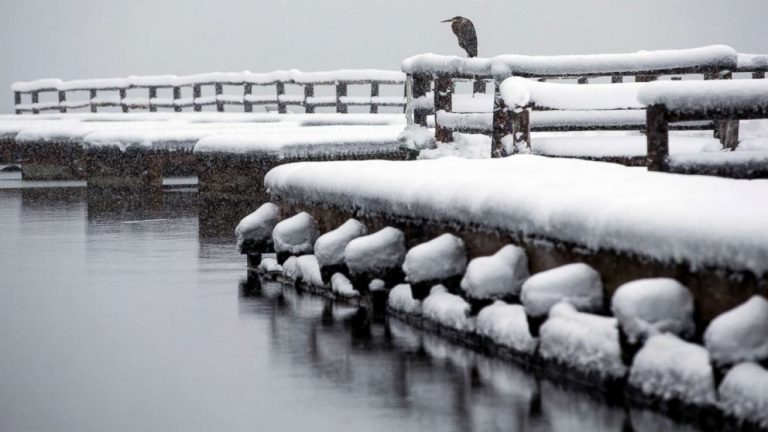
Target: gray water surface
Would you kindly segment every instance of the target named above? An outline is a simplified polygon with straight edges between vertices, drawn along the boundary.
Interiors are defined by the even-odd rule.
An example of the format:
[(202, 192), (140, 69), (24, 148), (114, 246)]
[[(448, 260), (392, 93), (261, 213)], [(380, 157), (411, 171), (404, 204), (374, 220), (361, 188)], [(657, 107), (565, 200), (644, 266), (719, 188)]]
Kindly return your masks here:
[(267, 283), (254, 293), (244, 289), (245, 262), (235, 251), (230, 225), (216, 226), (216, 218), (201, 226), (196, 194), (181, 189), (152, 200), (98, 197), (79, 187), (4, 188), (0, 183), (0, 431), (483, 431), (652, 431), (689, 429), (652, 412), (629, 410), (537, 378), (511, 364), (486, 358), (394, 321), (375, 325), (368, 336), (355, 332), (355, 309)]

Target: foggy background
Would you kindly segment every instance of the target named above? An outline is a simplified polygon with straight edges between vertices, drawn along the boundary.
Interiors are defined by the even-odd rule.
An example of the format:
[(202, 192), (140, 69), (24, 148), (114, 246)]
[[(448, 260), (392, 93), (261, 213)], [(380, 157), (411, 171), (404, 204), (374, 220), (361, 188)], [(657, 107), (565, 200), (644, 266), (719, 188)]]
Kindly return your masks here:
[(508, 53), (531, 54), (563, 54), (629, 52), (645, 49), (686, 48), (718, 43), (728, 44), (741, 52), (768, 53), (768, 0), (485, 0), (463, 1), (439, 0), (219, 0), (0, 0), (0, 112), (11, 112), (13, 100), (9, 87), (13, 81), (53, 77), (65, 79), (120, 77), (136, 74), (184, 74), (219, 71), (249, 71), (260, 72), (293, 68), (308, 71), (350, 68), (398, 69), (403, 58), (422, 52), (463, 55), (448, 25), (438, 21), (460, 14), (473, 20), (478, 33), (480, 57)]

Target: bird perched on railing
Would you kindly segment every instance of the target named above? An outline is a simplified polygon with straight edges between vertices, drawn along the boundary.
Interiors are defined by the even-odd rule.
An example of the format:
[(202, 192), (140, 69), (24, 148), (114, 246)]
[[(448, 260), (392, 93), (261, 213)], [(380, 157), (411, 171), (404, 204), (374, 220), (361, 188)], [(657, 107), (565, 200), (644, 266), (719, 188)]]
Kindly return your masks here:
[(453, 26), (451, 26), (453, 33), (458, 37), (459, 46), (467, 52), (468, 57), (476, 57), (478, 53), (477, 46), (477, 37), (473, 23), (469, 19), (459, 16), (448, 19), (441, 22), (451, 22)]

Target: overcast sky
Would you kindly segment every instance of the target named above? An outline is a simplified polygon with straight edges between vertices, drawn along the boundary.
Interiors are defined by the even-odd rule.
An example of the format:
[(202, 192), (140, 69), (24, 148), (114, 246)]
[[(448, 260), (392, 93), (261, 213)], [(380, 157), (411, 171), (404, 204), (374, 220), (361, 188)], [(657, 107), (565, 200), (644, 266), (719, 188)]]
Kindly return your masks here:
[(458, 14), (471, 18), (477, 27), (480, 57), (505, 53), (542, 54), (629, 52), (644, 49), (683, 48), (722, 43), (744, 52), (768, 53), (768, 0), (409, 0), (113, 0), (0, 0), (0, 112), (10, 112), (13, 98), (8, 86), (14, 81), (53, 77), (65, 79), (126, 76), (134, 74), (182, 74), (218, 71), (265, 71), (293, 68), (309, 71), (343, 68), (372, 68), (399, 69), (401, 60), (416, 53), (462, 54), (448, 25), (438, 22)]

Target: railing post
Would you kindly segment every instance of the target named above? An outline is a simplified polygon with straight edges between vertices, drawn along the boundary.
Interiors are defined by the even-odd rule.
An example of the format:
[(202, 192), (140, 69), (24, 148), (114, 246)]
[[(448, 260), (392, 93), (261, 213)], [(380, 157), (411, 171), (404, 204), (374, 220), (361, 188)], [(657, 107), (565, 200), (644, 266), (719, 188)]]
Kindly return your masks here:
[(14, 102), (15, 112), (17, 115), (22, 114), (21, 108), (20, 110), (18, 106), (21, 104), (21, 92), (17, 91), (14, 91)]
[(513, 134), (513, 126), (510, 112), (507, 109), (506, 105), (500, 95), (499, 85), (497, 82), (495, 85), (494, 97), (493, 120), (491, 158), (507, 157), (508, 153), (504, 145), (504, 138), (508, 135)]
[(148, 103), (148, 107), (150, 112), (156, 112), (157, 110), (157, 106), (156, 106), (154, 101), (153, 100), (157, 98), (157, 88), (155, 87), (149, 87), (148, 92), (149, 98)]
[(243, 98), (243, 102), (244, 112), (249, 112), (247, 113), (253, 112), (253, 106), (252, 102), (248, 101), (248, 97), (252, 95), (252, 84), (250, 83), (244, 83)]
[(371, 98), (370, 113), (378, 113), (378, 105), (374, 102), (373, 98), (378, 97), (379, 95), (379, 83), (377, 82), (371, 82), (371, 92), (370, 94)]
[[(715, 138), (719, 139), (724, 148), (735, 149), (738, 143), (738, 119), (734, 130), (733, 120), (713, 119), (714, 129), (713, 134)], [(728, 71), (720, 71), (714, 73), (712, 79), (732, 79), (732, 74)], [(736, 143), (732, 142), (735, 129)]]
[(473, 97), (474, 95), (475, 94), (484, 94), (486, 91), (486, 82), (484, 79), (476, 78), (473, 82)]
[(646, 108), (647, 160), (647, 169), (650, 171), (668, 171), (669, 166), (668, 158), (669, 154), (668, 137), (668, 120), (666, 107), (662, 105), (653, 105)]
[(32, 110), (33, 114), (38, 114), (40, 113), (39, 108), (38, 109), (37, 105), (39, 102), (39, 92), (34, 90), (31, 94)]
[(285, 82), (279, 81), (275, 83), (276, 89), (276, 95), (277, 99), (278, 113), (286, 113), (287, 109), (286, 104), (282, 101), (282, 97), (285, 93)]
[(177, 112), (182, 112), (182, 107), (176, 103), (180, 102), (181, 96), (181, 88), (176, 86), (174, 87), (173, 88), (173, 99), (174, 111)]
[(578, 84), (588, 84), (588, 78), (586, 77), (579, 77), (577, 81)]
[(413, 115), (414, 123), (427, 128), (427, 117), (429, 113), (429, 110), (423, 107), (419, 107), (417, 100), (424, 98), (425, 100), (430, 86), (430, 80), (427, 75), (412, 75), (412, 102), (417, 105), (413, 110)]
[(58, 93), (59, 113), (66, 113), (67, 111), (67, 107), (65, 106), (66, 100), (66, 91), (62, 90), (59, 90)]
[(758, 71), (752, 73), (752, 79), (764, 79), (766, 74), (765, 73), (764, 71)]
[(97, 96), (97, 90), (95, 89), (90, 89), (89, 91), (90, 105), (90, 112), (92, 113), (96, 113), (97, 111), (97, 107), (94, 100)]
[(216, 103), (216, 107), (218, 112), (223, 112), (224, 110), (224, 106), (223, 101), (220, 100), (220, 97), (223, 93), (223, 84), (219, 82), (218, 82), (214, 84), (215, 89)]
[(347, 105), (342, 103), (341, 98), (347, 96), (347, 84), (342, 82), (336, 82), (336, 113), (347, 113)]
[(314, 96), (314, 84), (309, 83), (304, 85), (304, 99), (305, 113), (315, 113), (315, 107), (308, 100)]
[(193, 87), (193, 99), (194, 111), (198, 112), (202, 111), (202, 107), (198, 102), (198, 100), (201, 96), (201, 85), (199, 84), (194, 84)]
[(611, 80), (611, 82), (615, 84), (618, 83), (623, 83), (623, 76), (621, 75), (612, 75)]
[(126, 89), (119, 89), (119, 94), (121, 107), (123, 113), (127, 113), (129, 110), (129, 108), (125, 101), (126, 97)]
[[(450, 113), (452, 110), (452, 79), (449, 75), (441, 74), (435, 79), (434, 97), (435, 113), (442, 111)], [(436, 115), (435, 132), (436, 141), (445, 143), (452, 142), (452, 134), (449, 129), (441, 126), (437, 121), (437, 117)]]
[(655, 75), (636, 75), (635, 80), (635, 82), (649, 82), (656, 81), (659, 77)]

